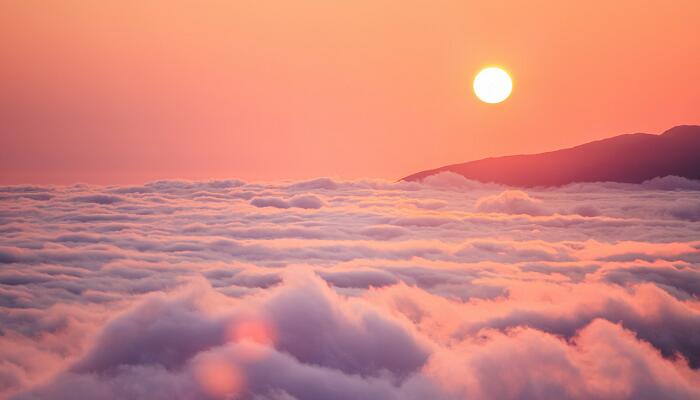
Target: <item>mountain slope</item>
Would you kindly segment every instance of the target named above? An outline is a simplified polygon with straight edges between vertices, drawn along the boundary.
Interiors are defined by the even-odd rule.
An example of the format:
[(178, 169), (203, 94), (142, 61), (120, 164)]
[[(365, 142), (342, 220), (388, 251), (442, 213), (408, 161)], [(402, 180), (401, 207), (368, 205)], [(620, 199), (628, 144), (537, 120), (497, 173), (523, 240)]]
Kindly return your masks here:
[(469, 179), (484, 182), (492, 182), (521, 187), (548, 186), (558, 186), (574, 182), (592, 182), (603, 181), (639, 183), (652, 178), (670, 175), (680, 176), (691, 179), (700, 179), (700, 126), (692, 125), (683, 125), (672, 128), (660, 135), (640, 133), (622, 135), (588, 143), (574, 147), (545, 153), (488, 158), (419, 172), (401, 179), (408, 181), (420, 181), (426, 177), (440, 172), (449, 171), (459, 174)]

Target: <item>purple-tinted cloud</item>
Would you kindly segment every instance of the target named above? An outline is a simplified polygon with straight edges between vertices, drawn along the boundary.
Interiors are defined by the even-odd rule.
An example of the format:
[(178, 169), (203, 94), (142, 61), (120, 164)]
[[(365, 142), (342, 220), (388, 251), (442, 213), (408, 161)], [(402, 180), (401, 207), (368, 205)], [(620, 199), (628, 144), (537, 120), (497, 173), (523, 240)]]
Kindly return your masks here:
[(691, 399), (700, 397), (700, 344), (692, 332), (700, 330), (700, 219), (697, 212), (697, 182), (671, 177), (653, 179), (640, 185), (591, 183), (525, 191), (468, 181), (460, 176), (440, 174), (421, 183), (368, 180), (345, 181), (323, 178), (300, 182), (248, 183), (236, 180), (200, 182), (169, 180), (134, 186), (8, 186), (0, 190), (0, 397), (15, 399), (300, 399), (530, 399), (561, 398), (584, 399)]

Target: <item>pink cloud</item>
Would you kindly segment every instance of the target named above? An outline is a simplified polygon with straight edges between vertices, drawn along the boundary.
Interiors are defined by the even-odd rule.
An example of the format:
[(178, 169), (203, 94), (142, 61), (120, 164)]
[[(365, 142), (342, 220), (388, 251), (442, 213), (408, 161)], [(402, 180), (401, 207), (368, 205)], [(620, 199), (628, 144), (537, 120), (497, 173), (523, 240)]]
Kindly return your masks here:
[[(15, 399), (105, 398), (222, 399), (233, 393), (244, 399), (286, 399), (369, 398), (383, 399), (530, 398), (695, 398), (697, 394), (700, 347), (691, 333), (700, 329), (700, 244), (697, 239), (698, 223), (691, 215), (697, 192), (685, 182), (662, 182), (673, 190), (629, 185), (591, 184), (554, 189), (530, 189), (527, 193), (445, 177), (445, 182), (410, 183), (322, 178), (305, 182), (165, 181), (136, 186), (104, 186), (0, 187), (0, 396)], [(271, 199), (278, 207), (258, 207), (257, 199)]]

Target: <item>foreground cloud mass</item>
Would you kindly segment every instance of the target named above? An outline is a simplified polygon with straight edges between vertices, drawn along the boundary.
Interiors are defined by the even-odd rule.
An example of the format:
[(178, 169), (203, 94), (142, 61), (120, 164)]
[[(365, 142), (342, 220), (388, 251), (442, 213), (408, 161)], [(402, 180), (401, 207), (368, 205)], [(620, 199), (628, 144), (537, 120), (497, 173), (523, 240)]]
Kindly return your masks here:
[(700, 186), (679, 177), (658, 178), (641, 184), (576, 184), (554, 189), (523, 190), (473, 182), (448, 172), (416, 183), (321, 178), (302, 182), (245, 183), (237, 180), (204, 182), (164, 181), (138, 186), (0, 186), (0, 397), (14, 399), (241, 399), (262, 400), (315, 399), (700, 399)]

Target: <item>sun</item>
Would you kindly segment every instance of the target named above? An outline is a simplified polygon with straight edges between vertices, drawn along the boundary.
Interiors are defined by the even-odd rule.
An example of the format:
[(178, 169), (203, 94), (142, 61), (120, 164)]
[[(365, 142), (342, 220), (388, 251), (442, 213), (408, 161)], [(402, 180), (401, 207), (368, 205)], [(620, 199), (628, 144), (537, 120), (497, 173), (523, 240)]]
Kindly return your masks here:
[(488, 67), (481, 70), (476, 76), (473, 83), (473, 88), (476, 95), (481, 101), (493, 104), (502, 102), (510, 96), (512, 89), (512, 81), (508, 73), (503, 69), (496, 67)]

